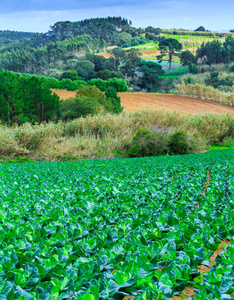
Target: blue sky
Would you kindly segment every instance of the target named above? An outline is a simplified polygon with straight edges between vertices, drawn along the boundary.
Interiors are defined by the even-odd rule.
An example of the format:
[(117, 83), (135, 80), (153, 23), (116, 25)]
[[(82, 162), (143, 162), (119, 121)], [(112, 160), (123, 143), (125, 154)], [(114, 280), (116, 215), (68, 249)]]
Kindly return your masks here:
[(12, 30), (38, 32), (48, 32), (49, 26), (58, 21), (76, 21), (93, 17), (120, 16), (130, 19), (135, 27), (146, 27), (150, 25), (156, 27), (167, 29), (175, 28), (194, 29), (201, 25), (210, 30), (225, 30), (234, 29), (234, 0), (192, 0), (158, 0), (154, 1), (150, 0), (108, 0), (92, 0), (0, 0), (0, 30)]

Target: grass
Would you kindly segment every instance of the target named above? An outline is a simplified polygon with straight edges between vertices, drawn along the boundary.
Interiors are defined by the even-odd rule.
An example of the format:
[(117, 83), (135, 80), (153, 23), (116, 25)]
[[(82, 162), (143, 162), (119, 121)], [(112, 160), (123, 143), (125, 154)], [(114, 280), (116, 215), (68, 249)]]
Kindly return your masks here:
[(77, 160), (91, 158), (102, 158), (125, 157), (133, 137), (138, 129), (145, 128), (162, 129), (168, 131), (182, 130), (187, 132), (191, 141), (196, 141), (196, 147), (192, 152), (198, 152), (202, 151), (212, 144), (217, 145), (221, 142), (226, 139), (226, 143), (230, 143), (233, 134), (232, 129), (232, 124), (234, 124), (234, 117), (230, 115), (218, 115), (214, 114), (194, 115), (185, 116), (178, 113), (172, 113), (161, 110), (141, 110), (143, 111), (123, 112), (119, 115), (105, 114), (100, 114), (93, 116), (89, 116), (66, 123), (61, 122), (36, 125), (26, 124), (19, 126), (8, 127), (0, 124), (0, 160), (5, 161), (8, 159), (20, 159), (16, 157), (24, 157), (38, 161), (46, 161)]
[(158, 50), (159, 48), (158, 49), (158, 44), (153, 42), (153, 41), (145, 44), (144, 44), (133, 46), (125, 48), (122, 49), (124, 50), (128, 50), (134, 48), (134, 49), (143, 50)]

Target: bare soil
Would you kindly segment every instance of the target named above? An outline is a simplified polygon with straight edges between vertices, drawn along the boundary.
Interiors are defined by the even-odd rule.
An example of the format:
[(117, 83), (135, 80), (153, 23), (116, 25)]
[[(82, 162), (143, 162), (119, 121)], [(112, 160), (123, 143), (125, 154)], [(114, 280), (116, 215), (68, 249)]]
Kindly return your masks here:
[[(143, 108), (164, 109), (171, 112), (176, 111), (186, 115), (191, 114), (201, 114), (210, 112), (222, 114), (222, 113), (226, 113), (234, 115), (234, 108), (230, 107), (217, 103), (205, 100), (198, 99), (190, 97), (175, 95), (164, 94), (152, 93), (118, 93), (121, 99), (121, 104), (124, 109), (128, 111), (134, 110), (145, 109)], [(72, 97), (75, 97), (77, 91), (56, 90), (52, 90), (61, 98), (59, 99), (65, 100)]]
[(164, 94), (150, 93), (118, 93), (121, 98), (121, 104), (127, 111), (133, 110), (137, 110), (145, 108), (164, 109), (168, 111), (172, 112), (176, 111), (186, 115), (191, 114), (201, 114), (210, 112), (222, 114), (222, 113), (226, 113), (234, 115), (234, 108), (230, 107), (217, 103), (205, 100), (190, 97), (175, 95)]
[[(156, 55), (160, 55), (160, 50), (140, 50), (138, 51), (142, 54), (141, 58), (152, 58), (158, 56)], [(111, 53), (100, 53), (97, 55), (102, 56), (108, 59), (109, 58), (112, 56)], [(188, 50), (192, 52), (195, 52), (196, 50), (196, 48), (192, 48), (188, 49), (183, 49), (183, 51)], [(174, 56), (173, 59), (173, 61), (178, 61), (181, 59), (178, 57)]]

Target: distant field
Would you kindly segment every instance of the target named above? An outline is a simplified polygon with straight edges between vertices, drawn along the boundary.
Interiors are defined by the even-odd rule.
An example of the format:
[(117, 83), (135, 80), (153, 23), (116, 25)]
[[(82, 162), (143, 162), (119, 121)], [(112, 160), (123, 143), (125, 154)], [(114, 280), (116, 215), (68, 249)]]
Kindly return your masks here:
[[(163, 94), (151, 93), (120, 93), (118, 94), (121, 98), (121, 105), (128, 111), (142, 109), (147, 107), (157, 109), (165, 109), (169, 111), (178, 111), (184, 114), (194, 114), (212, 112), (221, 114), (226, 113), (230, 114), (234, 116), (234, 108), (229, 107), (216, 103), (204, 100), (189, 97), (174, 95)], [(75, 97), (76, 93), (75, 91), (53, 90), (60, 98), (65, 100), (71, 97)]]
[[(144, 49), (138, 51), (142, 54), (141, 58), (144, 59), (149, 59), (156, 58), (156, 56), (160, 55), (160, 50), (150, 49), (151, 48), (147, 49), (144, 48)], [(97, 55), (107, 58), (107, 59), (111, 57), (111, 53), (100, 53)], [(185, 48), (187, 49), (183, 49), (183, 51), (189, 50), (190, 51), (194, 54), (195, 54), (197, 48)], [(179, 57), (175, 57), (174, 55), (173, 59), (174, 61), (178, 61), (180, 60)], [(126, 49), (134, 48), (135, 49), (140, 49), (139, 46), (135, 46), (137, 47), (132, 47)], [(147, 45), (143, 45), (144, 47)]]

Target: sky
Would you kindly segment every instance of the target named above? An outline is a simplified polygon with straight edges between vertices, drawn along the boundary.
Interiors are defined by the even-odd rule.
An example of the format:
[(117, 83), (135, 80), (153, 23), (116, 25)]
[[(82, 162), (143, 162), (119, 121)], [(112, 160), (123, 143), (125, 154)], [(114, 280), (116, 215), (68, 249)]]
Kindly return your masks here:
[(151, 26), (166, 29), (180, 28), (193, 30), (200, 26), (204, 26), (206, 30), (217, 31), (234, 29), (234, 0), (154, 0), (102, 0), (9, 0), (0, 0), (0, 30), (11, 30), (33, 32), (46, 32), (50, 30), (50, 26), (59, 21), (78, 21), (89, 18), (113, 16), (120, 16), (128, 19), (132, 21), (134, 27), (144, 27)]

